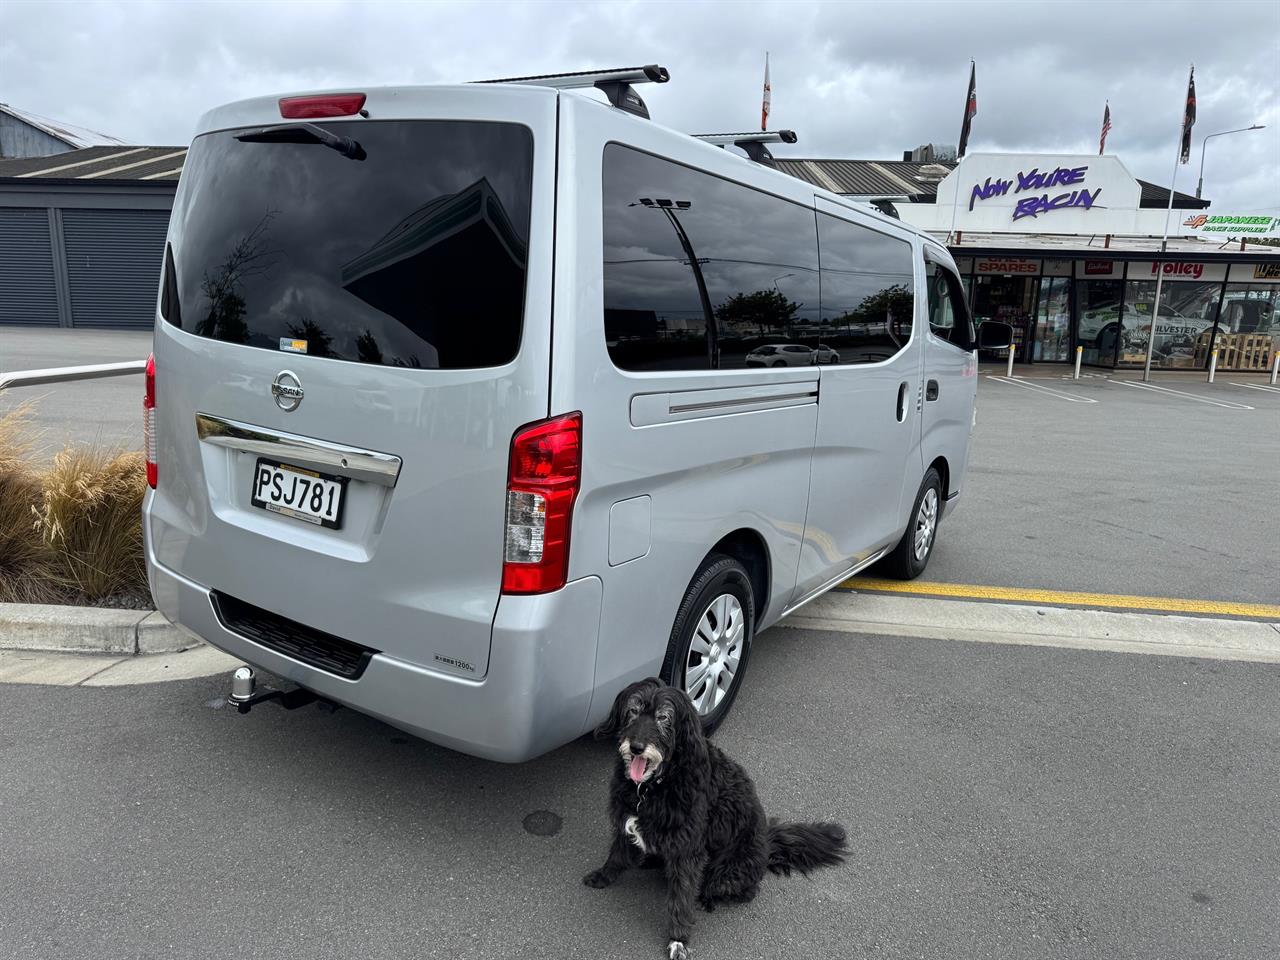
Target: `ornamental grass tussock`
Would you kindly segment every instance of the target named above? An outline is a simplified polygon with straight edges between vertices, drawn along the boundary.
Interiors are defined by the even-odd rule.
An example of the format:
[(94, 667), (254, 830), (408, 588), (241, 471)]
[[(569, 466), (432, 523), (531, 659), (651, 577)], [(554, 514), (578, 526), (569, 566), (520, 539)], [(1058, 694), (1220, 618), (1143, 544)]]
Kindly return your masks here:
[(146, 485), (143, 455), (72, 446), (57, 454), (48, 469), (38, 470), (28, 460), (32, 439), (28, 426), (28, 409), (21, 407), (0, 418), (0, 602), (57, 603), (100, 603), (118, 598), (148, 597), (141, 526), (141, 504)]

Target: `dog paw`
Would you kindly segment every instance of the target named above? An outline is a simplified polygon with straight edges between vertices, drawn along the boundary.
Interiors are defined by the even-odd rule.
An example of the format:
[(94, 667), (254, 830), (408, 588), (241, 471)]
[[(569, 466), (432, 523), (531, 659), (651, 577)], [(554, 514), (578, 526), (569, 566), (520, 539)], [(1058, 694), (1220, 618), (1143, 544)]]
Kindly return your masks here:
[(668, 960), (689, 960), (689, 951), (685, 944), (680, 941), (673, 940), (668, 943), (667, 952)]
[(612, 881), (602, 870), (595, 870), (583, 877), (583, 883), (590, 887), (598, 889), (606, 887), (610, 885)]

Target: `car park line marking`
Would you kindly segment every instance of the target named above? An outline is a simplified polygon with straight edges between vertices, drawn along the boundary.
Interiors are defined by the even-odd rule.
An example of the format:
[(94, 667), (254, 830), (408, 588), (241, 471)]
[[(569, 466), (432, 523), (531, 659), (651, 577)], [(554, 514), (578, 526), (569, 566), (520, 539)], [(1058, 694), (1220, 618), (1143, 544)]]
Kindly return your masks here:
[(1046, 394), (1070, 402), (1093, 404), (1099, 402), (1095, 399), (1083, 397), (1063, 392), (1037, 384), (1029, 383), (1024, 380), (992, 375), (987, 375), (987, 379), (1015, 385)]
[(1280, 388), (1266, 385), (1243, 383), (1231, 381), (1232, 385), (1279, 394), (1280, 394)]
[(860, 577), (844, 581), (838, 587), (845, 590), (996, 601), (1008, 601), (1052, 605), (1098, 607), (1168, 613), (1214, 614), (1221, 616), (1246, 617), (1257, 620), (1280, 620), (1280, 605), (1194, 599), (1170, 598), (1012, 587), (931, 582), (886, 580)]
[(1226, 401), (1203, 397), (1198, 395), (1152, 384), (1121, 380), (1110, 380), (1111, 383), (1184, 398), (1203, 403), (1227, 409), (1242, 410), (1254, 410), (1254, 407), (1230, 401)]

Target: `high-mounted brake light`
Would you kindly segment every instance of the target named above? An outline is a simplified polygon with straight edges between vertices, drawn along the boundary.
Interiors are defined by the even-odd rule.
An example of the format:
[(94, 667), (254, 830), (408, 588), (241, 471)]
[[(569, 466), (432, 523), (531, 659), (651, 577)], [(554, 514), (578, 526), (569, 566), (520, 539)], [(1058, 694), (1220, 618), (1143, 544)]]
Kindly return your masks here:
[(155, 362), (153, 354), (148, 357), (145, 369), (145, 388), (143, 404), (144, 447), (145, 453), (147, 482), (153, 490), (158, 486), (158, 470), (155, 428), (156, 392), (155, 377)]
[(512, 441), (507, 492), (502, 591), (509, 594), (529, 594), (550, 592), (564, 586), (567, 576), (572, 509), (579, 489), (581, 476), (582, 416), (575, 413), (528, 425), (518, 430)]
[(366, 93), (346, 93), (291, 97), (279, 99), (279, 107), (281, 116), (286, 119), (308, 119), (338, 117), (354, 115), (360, 112), (366, 100)]

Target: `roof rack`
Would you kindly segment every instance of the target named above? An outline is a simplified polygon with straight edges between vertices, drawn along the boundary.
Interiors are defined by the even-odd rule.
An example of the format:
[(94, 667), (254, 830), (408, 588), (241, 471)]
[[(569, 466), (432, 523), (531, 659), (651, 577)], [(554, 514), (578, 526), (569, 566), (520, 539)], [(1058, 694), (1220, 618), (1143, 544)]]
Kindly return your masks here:
[(656, 64), (642, 66), (607, 70), (587, 71), (476, 81), (480, 83), (508, 83), (554, 87), (558, 89), (572, 89), (593, 87), (603, 91), (613, 106), (646, 119), (650, 116), (644, 101), (632, 88), (631, 84), (644, 82), (667, 83), (671, 76), (666, 68)]
[(770, 143), (796, 143), (798, 138), (793, 130), (784, 130), (738, 133), (708, 134), (694, 134), (697, 139), (723, 147), (732, 144), (744, 150), (751, 160), (773, 166), (773, 158), (766, 145)]

